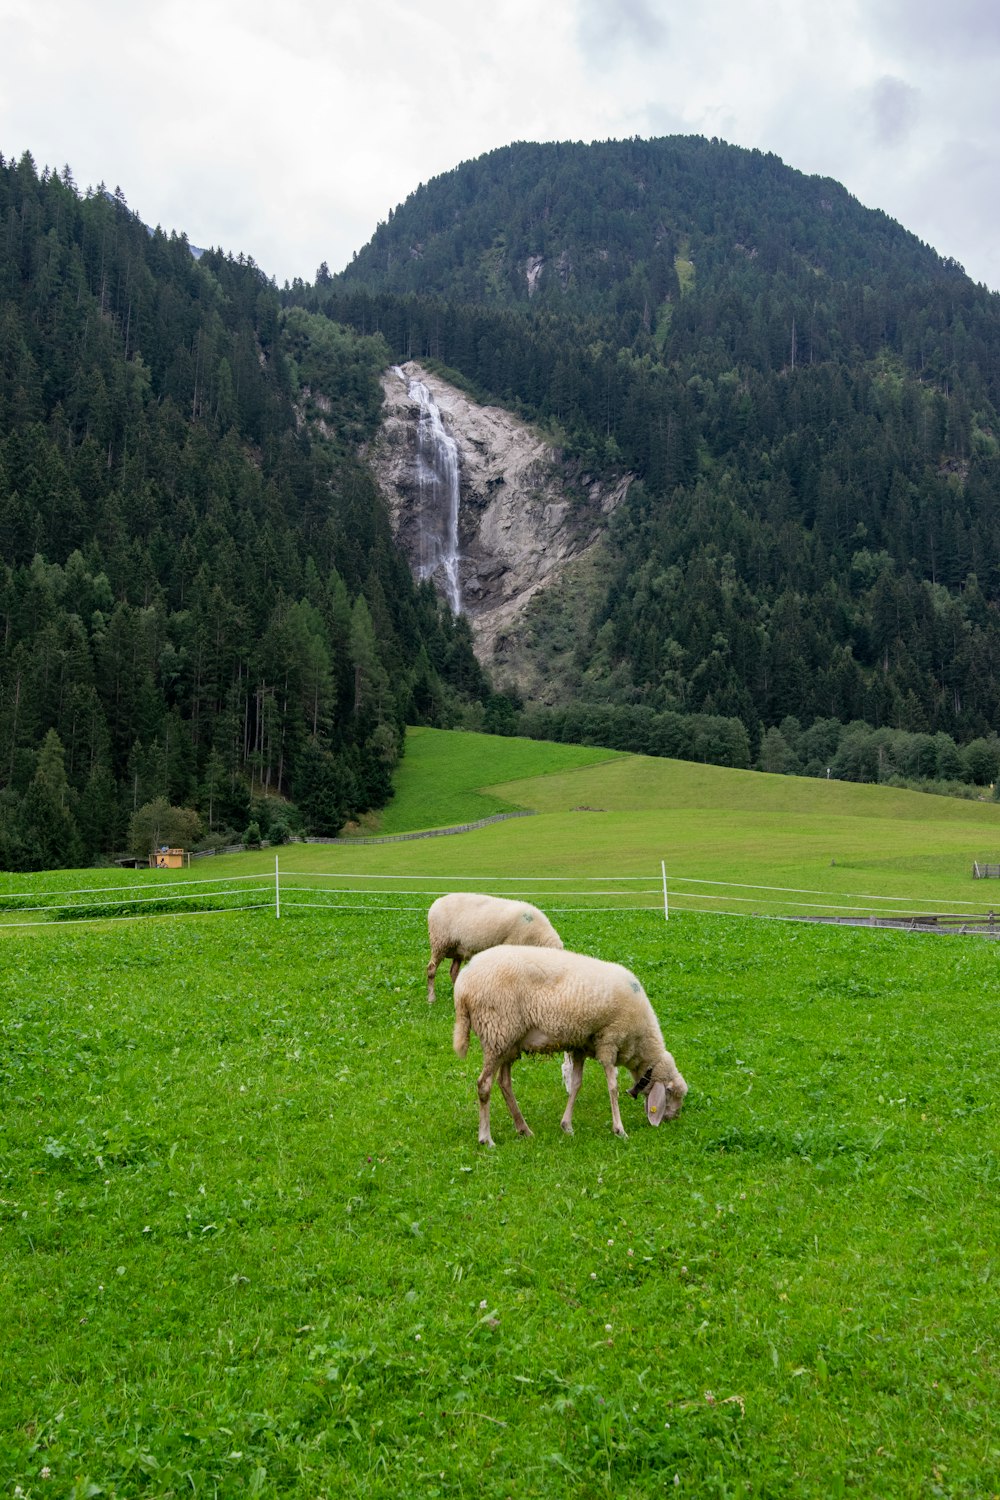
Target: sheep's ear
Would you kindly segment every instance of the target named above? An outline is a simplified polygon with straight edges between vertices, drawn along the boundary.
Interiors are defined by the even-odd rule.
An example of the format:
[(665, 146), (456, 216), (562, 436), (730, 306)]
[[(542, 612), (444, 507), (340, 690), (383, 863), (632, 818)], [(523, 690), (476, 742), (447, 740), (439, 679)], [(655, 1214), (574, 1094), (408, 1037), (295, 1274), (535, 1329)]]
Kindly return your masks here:
[(662, 1082), (657, 1081), (651, 1087), (645, 1099), (646, 1114), (648, 1123), (653, 1126), (659, 1126), (665, 1116), (666, 1096), (666, 1088)]

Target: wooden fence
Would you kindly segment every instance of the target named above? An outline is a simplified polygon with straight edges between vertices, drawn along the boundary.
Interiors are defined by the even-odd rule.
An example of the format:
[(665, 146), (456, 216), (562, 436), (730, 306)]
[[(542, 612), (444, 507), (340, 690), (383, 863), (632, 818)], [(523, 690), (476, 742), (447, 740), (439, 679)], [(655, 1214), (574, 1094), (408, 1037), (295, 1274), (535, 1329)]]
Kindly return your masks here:
[(871, 914), (867, 916), (844, 916), (840, 915), (796, 917), (791, 919), (831, 924), (902, 929), (910, 932), (971, 934), (1000, 938), (1000, 918), (992, 910), (984, 914), (936, 914), (924, 913), (912, 916)]

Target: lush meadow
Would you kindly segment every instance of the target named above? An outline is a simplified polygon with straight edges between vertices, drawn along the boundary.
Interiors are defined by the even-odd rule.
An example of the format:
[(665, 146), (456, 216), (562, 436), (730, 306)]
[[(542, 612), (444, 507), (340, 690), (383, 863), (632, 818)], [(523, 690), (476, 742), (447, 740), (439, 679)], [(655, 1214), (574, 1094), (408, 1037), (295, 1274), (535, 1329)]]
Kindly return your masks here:
[[(625, 847), (622, 830), (642, 825), (636, 810), (556, 788), (558, 776), (596, 777), (586, 765), (540, 775), (555, 809), (462, 836), (389, 845), (281, 850), (293, 879), (334, 869), (385, 894), (273, 909), (14, 928), (3, 932), (0, 1238), (0, 1491), (26, 1495), (333, 1495), (645, 1496), (663, 1488), (686, 1495), (988, 1496), (999, 1492), (998, 1345), (997, 947), (981, 938), (842, 929), (659, 909), (654, 878), (644, 912), (567, 898), (557, 922), (569, 945), (625, 962), (643, 977), (691, 1090), (679, 1120), (650, 1131), (638, 1104), (622, 1099), (628, 1141), (614, 1139), (602, 1073), (588, 1064), (570, 1139), (557, 1127), (564, 1097), (557, 1060), (524, 1059), (513, 1076), (534, 1139), (519, 1140), (497, 1096), (493, 1153), (476, 1147), (476, 1042), (463, 1062), (451, 1052), (450, 985), (442, 974), (436, 1007), (425, 1002), (426, 895), (453, 874), (516, 881), (655, 866), (664, 831), (712, 809), (658, 807), (649, 788), (644, 848)], [(924, 884), (966, 888), (947, 802), (926, 798)], [(892, 854), (884, 829), (895, 823), (916, 854), (915, 820), (890, 811), (871, 845), (827, 806), (823, 838), (855, 838), (865, 883)], [(713, 816), (735, 828), (732, 854), (756, 868), (739, 840), (754, 810), (746, 790)], [(271, 850), (211, 864), (221, 873), (274, 869)], [(986, 806), (960, 836), (988, 841), (996, 813)], [(797, 870), (817, 859), (807, 838)]]

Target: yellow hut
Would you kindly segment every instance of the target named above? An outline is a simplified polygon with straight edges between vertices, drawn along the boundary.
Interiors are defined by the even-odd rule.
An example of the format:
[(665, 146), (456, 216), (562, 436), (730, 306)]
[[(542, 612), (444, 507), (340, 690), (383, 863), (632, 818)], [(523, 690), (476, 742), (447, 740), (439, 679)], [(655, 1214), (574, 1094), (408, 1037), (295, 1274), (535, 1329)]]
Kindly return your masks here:
[(160, 869), (178, 869), (183, 867), (185, 860), (185, 852), (183, 848), (162, 846), (149, 855), (150, 867)]

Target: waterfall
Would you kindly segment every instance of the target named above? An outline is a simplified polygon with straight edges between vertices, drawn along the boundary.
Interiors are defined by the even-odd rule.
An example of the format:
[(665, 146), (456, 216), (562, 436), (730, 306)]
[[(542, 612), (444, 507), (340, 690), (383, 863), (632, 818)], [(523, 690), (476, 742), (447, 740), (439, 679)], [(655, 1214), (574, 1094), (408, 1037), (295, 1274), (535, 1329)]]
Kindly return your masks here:
[(432, 578), (444, 594), (453, 612), (461, 612), (461, 594), (458, 575), (459, 459), (457, 444), (445, 429), (440, 410), (426, 384), (416, 378), (410, 379), (397, 366), (397, 373), (407, 382), (408, 394), (419, 407), (417, 435), (417, 471), (420, 501), (418, 574), (421, 579)]

